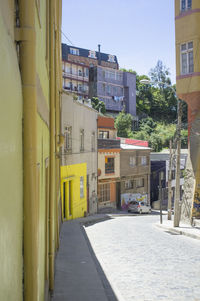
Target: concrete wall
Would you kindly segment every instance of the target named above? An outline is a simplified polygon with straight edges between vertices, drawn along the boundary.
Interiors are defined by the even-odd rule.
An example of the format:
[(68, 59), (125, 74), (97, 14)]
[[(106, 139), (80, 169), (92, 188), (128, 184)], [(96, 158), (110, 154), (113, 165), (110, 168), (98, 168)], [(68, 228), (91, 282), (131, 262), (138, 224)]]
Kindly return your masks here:
[(0, 49), (0, 64), (1, 68), (0, 85), (0, 135), (1, 139), (0, 144), (0, 164), (1, 168), (0, 179), (0, 267), (0, 300), (5, 301), (21, 301), (23, 298), (23, 289), (22, 285), (23, 271), (22, 248), (23, 226), (23, 179), (22, 146), (22, 107), (23, 101), (22, 96), (21, 81), (14, 39), (14, 1), (9, 0), (0, 2), (0, 34), (1, 38)]
[[(97, 192), (97, 116), (98, 112), (91, 108), (78, 102), (73, 100), (72, 96), (68, 95), (67, 93), (63, 93), (62, 100), (62, 133), (64, 134), (66, 125), (72, 127), (72, 154), (66, 154), (63, 145), (62, 152), (62, 165), (69, 165), (83, 163), (87, 163), (87, 173), (89, 181), (89, 197), (90, 201), (89, 208), (91, 214), (97, 212), (97, 204), (96, 200)], [(80, 130), (84, 128), (84, 152), (80, 152)], [(95, 133), (95, 148), (93, 152), (92, 150), (91, 139), (92, 133)]]
[[(150, 174), (150, 151), (142, 150), (132, 150), (130, 151), (121, 149), (120, 156), (120, 176), (139, 175), (146, 174)], [(130, 157), (135, 157), (136, 161), (136, 165), (134, 167), (130, 166)], [(141, 156), (146, 156), (147, 158), (147, 164), (145, 165), (141, 165)]]
[[(111, 150), (99, 150), (98, 153), (98, 169), (101, 170), (101, 175), (99, 175), (98, 179), (101, 180), (103, 179), (116, 178), (120, 177), (120, 153), (119, 151)], [(114, 157), (114, 173), (112, 174), (105, 174), (105, 158), (107, 157)]]

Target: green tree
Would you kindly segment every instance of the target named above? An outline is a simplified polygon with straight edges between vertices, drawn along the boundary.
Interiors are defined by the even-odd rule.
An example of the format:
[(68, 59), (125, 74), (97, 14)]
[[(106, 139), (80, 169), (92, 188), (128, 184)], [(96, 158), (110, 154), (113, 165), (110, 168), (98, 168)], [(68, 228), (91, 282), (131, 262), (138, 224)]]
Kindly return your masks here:
[(117, 135), (120, 137), (128, 138), (131, 135), (133, 118), (131, 114), (127, 114), (123, 111), (119, 113), (115, 120), (115, 126), (117, 130)]
[(107, 113), (106, 112), (105, 102), (104, 104), (104, 102), (99, 100), (97, 97), (93, 97), (91, 100), (92, 106), (94, 109), (103, 114)]

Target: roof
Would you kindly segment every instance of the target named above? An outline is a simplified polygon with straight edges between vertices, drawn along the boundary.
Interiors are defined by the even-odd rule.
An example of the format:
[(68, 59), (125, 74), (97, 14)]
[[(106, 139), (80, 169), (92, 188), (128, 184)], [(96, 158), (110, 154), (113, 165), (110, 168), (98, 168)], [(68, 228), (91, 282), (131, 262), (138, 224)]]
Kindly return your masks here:
[(110, 117), (102, 116), (98, 116), (97, 127), (100, 128), (106, 128), (115, 130), (114, 122), (114, 118)]
[[(77, 49), (79, 50), (79, 56), (82, 57), (89, 57), (89, 53), (91, 50), (69, 45), (62, 43), (62, 60), (68, 61), (68, 54), (70, 54), (70, 48)], [(102, 61), (104, 61), (108, 62), (109, 56), (109, 54), (104, 53), (100, 52), (100, 57)], [(114, 63), (118, 64), (118, 61), (116, 55), (114, 55), (115, 62)], [(97, 49), (96, 53), (97, 61), (99, 57), (99, 53)]]
[(151, 150), (151, 148), (149, 147), (140, 146), (132, 145), (125, 144), (121, 143), (120, 145), (121, 149), (126, 150)]
[(143, 146), (148, 147), (148, 141), (139, 140), (127, 138), (125, 138), (118, 137), (116, 138), (121, 140), (121, 143), (126, 144), (138, 146)]

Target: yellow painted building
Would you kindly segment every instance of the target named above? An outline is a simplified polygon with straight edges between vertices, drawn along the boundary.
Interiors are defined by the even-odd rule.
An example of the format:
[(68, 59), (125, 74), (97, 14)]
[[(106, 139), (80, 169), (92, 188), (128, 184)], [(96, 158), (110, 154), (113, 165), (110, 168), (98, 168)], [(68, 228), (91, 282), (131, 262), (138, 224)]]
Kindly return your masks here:
[(59, 152), (61, 144), (60, 127), (60, 96), (62, 89), (60, 26), (61, 28), (61, 0), (48, 0), (44, 1), (38, 0), (9, 0), (0, 2), (0, 32), (1, 36), (0, 51), (0, 64), (1, 68), (0, 83), (0, 164), (1, 168), (0, 179), (0, 294), (0, 301), (41, 301), (48, 300), (50, 290), (54, 289), (54, 263), (55, 253), (59, 245), (59, 229), (60, 217), (59, 213), (60, 199), (60, 165)]
[[(200, 142), (199, 138), (200, 130), (200, 55), (199, 57), (200, 49), (200, 0), (175, 0), (175, 18), (176, 40), (176, 84), (178, 97), (183, 100), (188, 104), (188, 121), (189, 143), (189, 154), (188, 171), (190, 168), (190, 172), (188, 176), (190, 182), (189, 186), (185, 188), (185, 200), (182, 206), (183, 215), (191, 220), (191, 217), (200, 217), (200, 161), (199, 157), (200, 151)], [(192, 182), (192, 178), (194, 178), (193, 184)]]
[(80, 164), (76, 164), (65, 166), (61, 166), (61, 186), (62, 208), (62, 216), (63, 220), (68, 220), (77, 218), (84, 217), (87, 212), (87, 163), (82, 163)]

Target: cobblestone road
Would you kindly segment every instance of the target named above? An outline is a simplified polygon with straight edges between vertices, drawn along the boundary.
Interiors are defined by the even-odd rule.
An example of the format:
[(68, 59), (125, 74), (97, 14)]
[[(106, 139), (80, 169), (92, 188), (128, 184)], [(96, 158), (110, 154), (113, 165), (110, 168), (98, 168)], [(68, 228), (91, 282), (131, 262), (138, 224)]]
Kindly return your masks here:
[(174, 301), (200, 301), (200, 242), (194, 239), (179, 235), (173, 235), (155, 227), (153, 224), (159, 220), (159, 216), (153, 216), (133, 216), (119, 217), (87, 227), (86, 231), (96, 255), (106, 275), (114, 289), (117, 288), (125, 301), (155, 301)]

